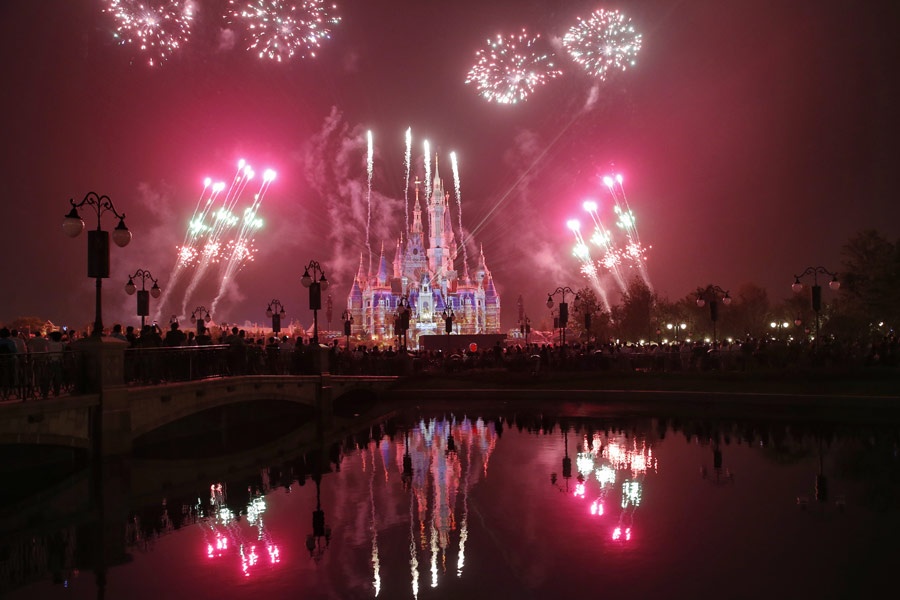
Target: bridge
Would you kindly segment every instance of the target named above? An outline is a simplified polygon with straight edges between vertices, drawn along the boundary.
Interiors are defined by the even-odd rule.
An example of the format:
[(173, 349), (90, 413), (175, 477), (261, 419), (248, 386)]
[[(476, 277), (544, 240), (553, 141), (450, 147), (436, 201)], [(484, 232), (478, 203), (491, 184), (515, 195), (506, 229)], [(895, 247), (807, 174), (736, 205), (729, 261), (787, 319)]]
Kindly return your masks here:
[[(396, 383), (400, 377), (380, 375), (333, 375), (327, 371), (327, 359), (318, 361), (325, 369), (316, 374), (298, 375), (283, 374), (232, 375), (225, 368), (210, 374), (208, 368), (197, 372), (199, 378), (152, 385), (126, 385), (125, 345), (105, 340), (79, 350), (81, 380), (71, 395), (23, 402), (7, 402), (0, 406), (0, 444), (38, 444), (94, 449), (105, 455), (129, 452), (135, 439), (168, 424), (205, 411), (233, 404), (266, 400), (282, 401), (307, 406), (320, 422), (327, 426), (336, 412), (344, 405), (359, 399), (375, 400)], [(161, 355), (161, 363), (172, 363), (174, 354)], [(177, 357), (173, 362), (182, 368), (186, 362)]]

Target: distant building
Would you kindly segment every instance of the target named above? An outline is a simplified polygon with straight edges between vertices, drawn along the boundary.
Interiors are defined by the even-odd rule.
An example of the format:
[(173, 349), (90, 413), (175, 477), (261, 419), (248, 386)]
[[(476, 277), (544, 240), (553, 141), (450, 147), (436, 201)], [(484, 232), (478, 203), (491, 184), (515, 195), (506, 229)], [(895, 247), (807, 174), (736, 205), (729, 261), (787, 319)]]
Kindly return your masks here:
[[(412, 222), (409, 230), (397, 240), (393, 258), (389, 265), (382, 246), (376, 273), (369, 272), (361, 255), (359, 269), (348, 294), (347, 307), (353, 317), (353, 334), (370, 334), (376, 339), (385, 340), (395, 336), (395, 322), (401, 297), (408, 298), (412, 313), (408, 335), (412, 345), (416, 345), (419, 335), (445, 334), (445, 322), (441, 315), (449, 305), (454, 314), (453, 333), (472, 334), (500, 333), (500, 299), (481, 249), (473, 277), (459, 250), (452, 225), (450, 194), (446, 192), (440, 177), (436, 157), (434, 179), (430, 190), (426, 187), (426, 214), (428, 225), (427, 238), (423, 223), (418, 181), (416, 185)], [(454, 267), (457, 263), (461, 266), (461, 275)]]

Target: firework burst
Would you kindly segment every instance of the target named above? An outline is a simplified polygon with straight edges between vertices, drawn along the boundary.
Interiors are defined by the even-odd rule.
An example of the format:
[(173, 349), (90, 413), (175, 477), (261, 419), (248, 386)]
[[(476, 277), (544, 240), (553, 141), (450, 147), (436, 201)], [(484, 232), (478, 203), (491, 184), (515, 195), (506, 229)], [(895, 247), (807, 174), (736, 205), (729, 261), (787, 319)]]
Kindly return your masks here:
[(258, 54), (259, 58), (266, 58), (280, 62), (298, 55), (314, 57), (322, 42), (331, 37), (333, 27), (340, 23), (341, 18), (335, 14), (336, 4), (327, 5), (323, 0), (306, 0), (297, 2), (290, 0), (229, 0), (232, 21), (240, 21), (246, 25), (248, 38), (247, 50)]
[(474, 83), (480, 95), (490, 101), (495, 101), (502, 104), (511, 104), (525, 100), (539, 87), (563, 73), (554, 66), (552, 53), (540, 50), (540, 35), (530, 37), (523, 28), (521, 34), (505, 37), (499, 34), (496, 38), (487, 40), (487, 45), (476, 52), (476, 62), (467, 74), (466, 83)]
[(598, 8), (586, 21), (578, 17), (578, 23), (570, 29), (563, 38), (563, 44), (571, 57), (589, 73), (604, 82), (612, 71), (623, 70), (635, 65), (635, 59), (641, 47), (642, 35), (636, 32), (630, 20), (617, 10), (609, 11)]
[(144, 56), (151, 67), (158, 65), (165, 61), (189, 40), (191, 33), (191, 26), (194, 16), (192, 2), (188, 0), (108, 0), (104, 12), (111, 14), (117, 25), (114, 36), (121, 45), (136, 46)]

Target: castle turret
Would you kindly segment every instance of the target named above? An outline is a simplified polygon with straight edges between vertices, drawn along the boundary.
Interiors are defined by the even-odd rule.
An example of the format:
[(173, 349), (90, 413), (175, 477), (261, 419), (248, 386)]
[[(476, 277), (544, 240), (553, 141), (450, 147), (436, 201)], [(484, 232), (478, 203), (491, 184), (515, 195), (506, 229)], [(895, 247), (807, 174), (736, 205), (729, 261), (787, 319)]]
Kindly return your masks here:
[(379, 268), (376, 281), (379, 286), (385, 286), (388, 280), (388, 272), (387, 265), (384, 253), (384, 245), (382, 241), (382, 243), (379, 264)]
[(403, 273), (402, 264), (402, 259), (401, 238), (398, 238), (393, 261), (393, 278), (401, 278)]

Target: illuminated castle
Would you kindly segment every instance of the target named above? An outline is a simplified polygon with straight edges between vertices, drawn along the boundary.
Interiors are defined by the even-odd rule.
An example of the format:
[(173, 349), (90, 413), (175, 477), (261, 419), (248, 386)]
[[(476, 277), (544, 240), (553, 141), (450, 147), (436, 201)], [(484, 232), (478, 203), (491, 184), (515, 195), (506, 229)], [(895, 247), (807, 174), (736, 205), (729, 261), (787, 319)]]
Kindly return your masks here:
[[(454, 315), (453, 334), (483, 334), (500, 332), (500, 299), (481, 249), (474, 276), (470, 277), (469, 269), (458, 250), (450, 213), (450, 196), (440, 179), (436, 157), (435, 172), (430, 195), (426, 185), (427, 244), (417, 179), (412, 222), (409, 231), (398, 239), (393, 259), (389, 266), (382, 247), (376, 273), (366, 272), (361, 255), (359, 269), (348, 296), (347, 307), (353, 318), (353, 334), (370, 334), (376, 339), (386, 339), (397, 335), (394, 326), (401, 298), (408, 298), (411, 311), (409, 338), (414, 346), (420, 335), (445, 334), (445, 324), (442, 315), (449, 305)], [(462, 265), (461, 277), (454, 268), (457, 257)]]

